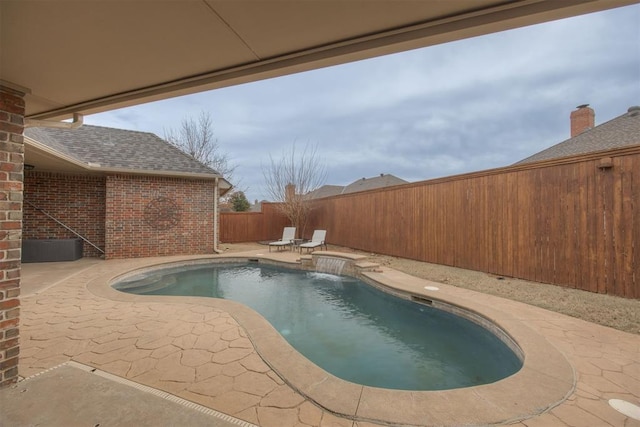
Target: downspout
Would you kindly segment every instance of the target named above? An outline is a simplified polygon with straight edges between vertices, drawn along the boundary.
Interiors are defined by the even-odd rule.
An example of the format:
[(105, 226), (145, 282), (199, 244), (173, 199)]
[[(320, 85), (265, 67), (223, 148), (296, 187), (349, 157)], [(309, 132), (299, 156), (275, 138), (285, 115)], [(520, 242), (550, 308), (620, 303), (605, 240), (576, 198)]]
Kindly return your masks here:
[(214, 233), (213, 237), (214, 237), (213, 251), (218, 254), (224, 253), (218, 249), (219, 223), (219, 214), (218, 210), (219, 200), (219, 178), (217, 177), (215, 178), (214, 199)]

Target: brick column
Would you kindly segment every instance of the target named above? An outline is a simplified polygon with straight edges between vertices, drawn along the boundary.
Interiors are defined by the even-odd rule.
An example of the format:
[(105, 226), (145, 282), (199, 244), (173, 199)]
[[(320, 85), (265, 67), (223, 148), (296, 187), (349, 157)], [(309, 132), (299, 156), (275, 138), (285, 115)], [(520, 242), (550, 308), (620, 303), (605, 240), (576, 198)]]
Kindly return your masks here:
[(18, 381), (19, 331), (19, 307), (22, 216), (23, 178), (24, 152), (23, 133), (25, 105), (22, 93), (0, 86), (0, 206), (0, 263), (1, 267), (0, 272), (0, 388)]

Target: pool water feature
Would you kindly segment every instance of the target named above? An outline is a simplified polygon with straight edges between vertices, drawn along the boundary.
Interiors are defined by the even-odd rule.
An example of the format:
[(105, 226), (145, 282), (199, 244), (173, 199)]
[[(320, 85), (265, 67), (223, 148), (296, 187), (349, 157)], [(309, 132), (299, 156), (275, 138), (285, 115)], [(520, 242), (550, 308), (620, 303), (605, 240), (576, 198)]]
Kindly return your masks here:
[(317, 258), (315, 266), (315, 270), (320, 273), (327, 273), (337, 275), (341, 275), (346, 264), (346, 260), (341, 258), (329, 257), (321, 256)]
[(375, 387), (406, 390), (439, 390), (473, 386), (497, 381), (518, 371), (522, 365), (520, 358), (501, 340), (484, 328), (469, 320), (438, 309), (389, 295), (354, 278), (323, 273), (290, 270), (262, 264), (214, 264), (161, 269), (129, 277), (115, 284), (115, 289), (136, 294), (201, 296), (230, 299), (247, 305), (265, 317), (294, 348), (321, 368), (344, 380)]

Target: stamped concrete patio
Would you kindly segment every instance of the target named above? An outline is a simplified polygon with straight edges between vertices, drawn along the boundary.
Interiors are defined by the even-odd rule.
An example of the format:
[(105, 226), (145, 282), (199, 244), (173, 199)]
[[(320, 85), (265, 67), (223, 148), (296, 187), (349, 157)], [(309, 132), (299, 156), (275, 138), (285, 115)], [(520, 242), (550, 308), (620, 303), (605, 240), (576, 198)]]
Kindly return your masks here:
[[(256, 350), (255, 335), (248, 334), (264, 327), (246, 320), (252, 318), (237, 314), (245, 310), (236, 303), (224, 306), (237, 308), (225, 310), (196, 298), (173, 300), (110, 298), (112, 290), (104, 290), (105, 280), (136, 268), (180, 258), (167, 258), (105, 261), (85, 259), (70, 263), (24, 264), (22, 285), (20, 375), (26, 378), (71, 361), (129, 380), (260, 426), (370, 426), (379, 424), (358, 417), (365, 404), (357, 401), (355, 415), (345, 418), (316, 404), (306, 391), (294, 387), (273, 361), (263, 359), (264, 354), (277, 354), (278, 348)], [(607, 402), (613, 398), (640, 404), (640, 336), (625, 333), (520, 303), (446, 285), (429, 282), (384, 268), (380, 273), (393, 283), (418, 290), (429, 284), (439, 287), (438, 298), (468, 302), (498, 312), (502, 319), (522, 323), (524, 331), (529, 330), (559, 351), (572, 370), (571, 381), (558, 379), (558, 390), (538, 389), (534, 376), (518, 394), (522, 405), (544, 394), (558, 392), (564, 396), (555, 405), (516, 419), (503, 419), (504, 423), (522, 426), (640, 426), (640, 422), (615, 411)], [(435, 410), (418, 425), (459, 425), (458, 413), (467, 411), (464, 405), (454, 405), (433, 391), (431, 403)], [(414, 395), (408, 394), (406, 401), (386, 401), (367, 414), (383, 411), (385, 418), (406, 426), (403, 414)], [(0, 409), (20, 402), (5, 390), (0, 390)], [(266, 254), (287, 262), (295, 262), (299, 255), (289, 252)], [(488, 401), (468, 402), (495, 412), (506, 410)], [(149, 425), (164, 425), (165, 420), (149, 412)], [(336, 395), (334, 404), (342, 404), (343, 395)], [(254, 251), (233, 256), (259, 256)], [(476, 400), (487, 398), (475, 393)], [(23, 421), (30, 424), (28, 412)], [(556, 368), (549, 366), (550, 375)]]

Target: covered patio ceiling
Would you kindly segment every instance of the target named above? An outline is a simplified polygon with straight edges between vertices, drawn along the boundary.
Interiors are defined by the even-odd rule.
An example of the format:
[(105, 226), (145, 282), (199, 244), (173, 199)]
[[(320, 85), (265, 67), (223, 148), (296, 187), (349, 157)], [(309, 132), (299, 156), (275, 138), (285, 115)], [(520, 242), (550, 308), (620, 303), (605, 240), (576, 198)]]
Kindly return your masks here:
[(42, 1), (0, 0), (0, 83), (26, 92), (26, 117), (34, 119), (65, 119), (76, 113), (89, 114), (182, 95), (423, 47), (636, 3), (639, 0), (455, 0), (374, 0), (364, 1), (332, 0), (279, 0), (85, 1)]

